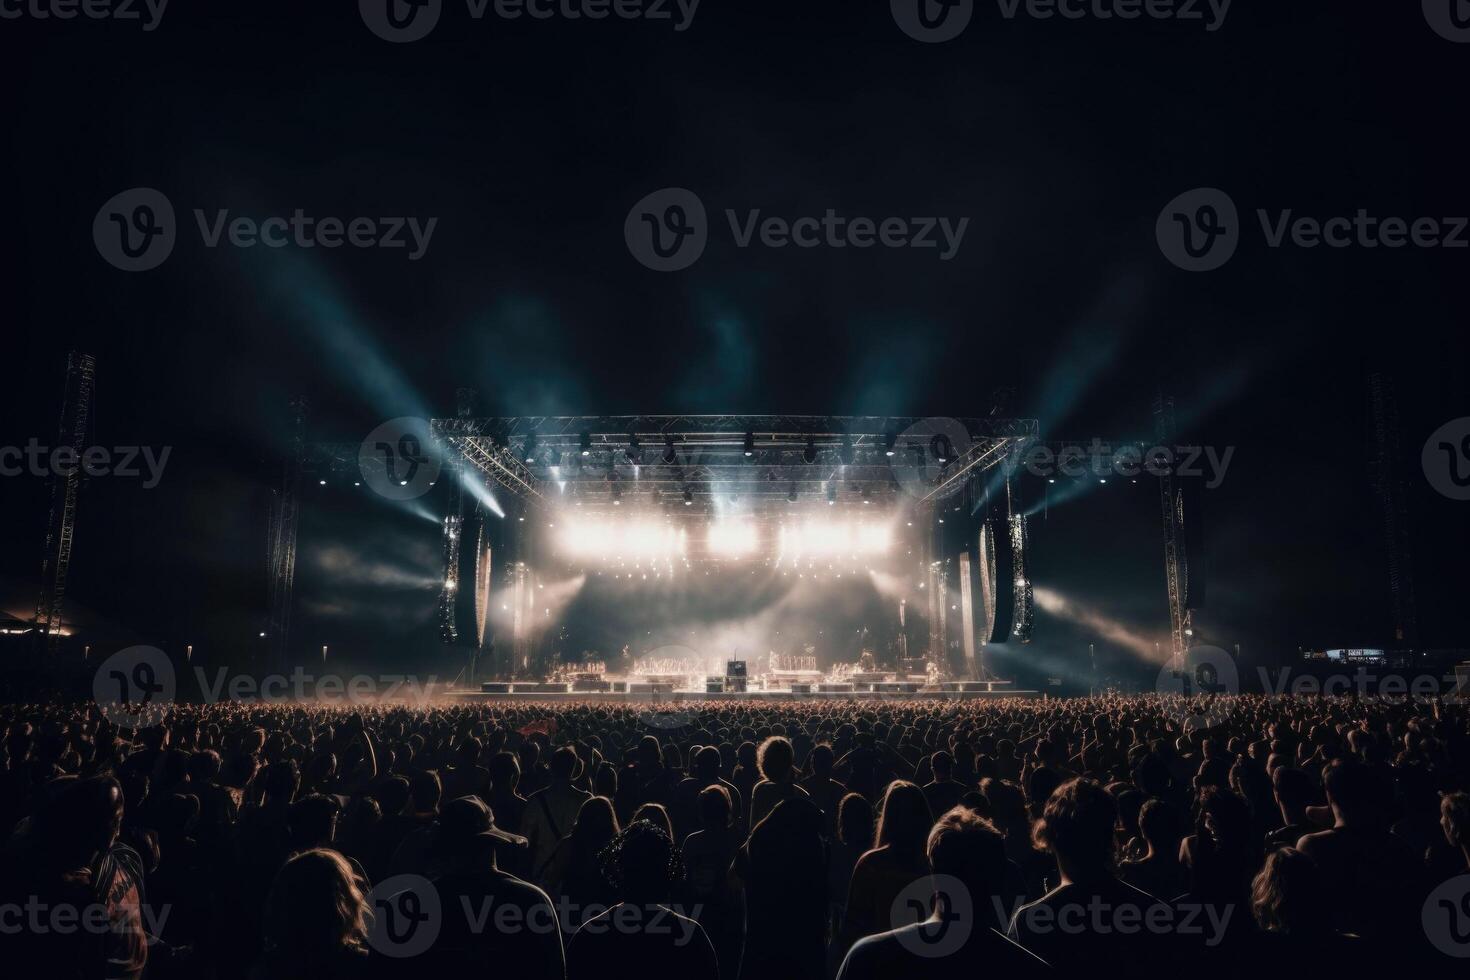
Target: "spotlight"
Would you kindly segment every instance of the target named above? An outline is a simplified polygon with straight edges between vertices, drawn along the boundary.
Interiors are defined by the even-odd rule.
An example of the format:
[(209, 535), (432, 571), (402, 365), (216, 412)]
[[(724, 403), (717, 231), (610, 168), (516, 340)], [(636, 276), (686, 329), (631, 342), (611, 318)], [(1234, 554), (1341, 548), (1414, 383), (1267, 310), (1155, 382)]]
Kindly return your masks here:
[(752, 457), (755, 452), (755, 438), (752, 431), (746, 431), (744, 439), (743, 449), (745, 457)]
[(683, 492), (683, 504), (686, 506), (692, 506), (693, 501), (692, 492), (686, 488)]
[(817, 453), (815, 441), (814, 437), (809, 437), (803, 450), (803, 460), (809, 464), (815, 463), (817, 459)]
[(892, 457), (896, 454), (896, 445), (897, 437), (896, 433), (888, 432), (884, 437), (885, 456)]
[(584, 431), (580, 435), (580, 451), (582, 456), (586, 457), (591, 455), (591, 450), (592, 442), (590, 433)]
[(662, 460), (666, 465), (673, 465), (677, 460), (677, 455), (672, 437), (666, 437), (664, 451), (663, 449)]
[(523, 456), (525, 463), (529, 465), (535, 463), (538, 440), (534, 432), (527, 436)]
[(319, 485), (322, 486), (326, 486), (328, 482), (324, 479), (320, 479), (322, 480), (319, 480)]

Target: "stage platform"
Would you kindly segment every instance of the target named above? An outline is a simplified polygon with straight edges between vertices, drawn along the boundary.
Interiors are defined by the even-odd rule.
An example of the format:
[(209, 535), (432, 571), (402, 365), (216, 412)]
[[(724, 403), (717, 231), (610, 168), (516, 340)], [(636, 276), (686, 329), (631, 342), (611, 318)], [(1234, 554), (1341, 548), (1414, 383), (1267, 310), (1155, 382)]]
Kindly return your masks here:
[(551, 693), (459, 691), (445, 692), (445, 696), (468, 702), (584, 702), (609, 705), (628, 704), (761, 701), (782, 702), (825, 700), (850, 701), (906, 701), (995, 700), (1007, 698), (1036, 698), (1042, 696), (1039, 691), (1006, 689), (987, 691), (850, 692), (834, 693), (795, 693), (787, 691), (756, 691), (741, 693), (711, 693), (691, 691), (677, 691), (670, 693), (560, 692)]

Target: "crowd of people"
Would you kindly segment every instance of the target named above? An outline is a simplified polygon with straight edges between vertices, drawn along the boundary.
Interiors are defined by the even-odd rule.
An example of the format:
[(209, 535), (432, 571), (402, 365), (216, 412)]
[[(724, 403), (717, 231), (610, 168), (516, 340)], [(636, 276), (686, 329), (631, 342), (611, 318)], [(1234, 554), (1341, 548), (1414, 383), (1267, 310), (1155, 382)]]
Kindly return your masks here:
[(1458, 702), (1418, 699), (1233, 696), (1199, 702), (1153, 696), (1075, 699), (726, 701), (680, 704), (677, 711), (594, 702), (173, 704), (136, 728), (98, 704), (0, 705), (0, 961), (22, 977), (243, 980), (508, 976), (523, 980), (633, 977), (744, 980), (966, 977), (989, 971), (1249, 972), (1285, 976), (1452, 961), (1444, 943), (1470, 944), (1470, 897), (1447, 902), (1448, 940), (1428, 921), (1444, 884), (1470, 874), (1470, 715)]

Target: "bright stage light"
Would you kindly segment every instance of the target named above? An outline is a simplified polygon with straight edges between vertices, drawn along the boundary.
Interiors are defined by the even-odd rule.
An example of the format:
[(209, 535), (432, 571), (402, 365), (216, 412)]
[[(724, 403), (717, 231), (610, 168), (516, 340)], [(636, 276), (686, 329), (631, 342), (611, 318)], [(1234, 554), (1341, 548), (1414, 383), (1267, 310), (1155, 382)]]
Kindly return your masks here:
[(757, 550), (760, 538), (754, 525), (741, 521), (721, 521), (710, 525), (707, 542), (710, 553), (716, 556), (736, 558), (748, 556)]
[(779, 552), (782, 559), (796, 560), (804, 558), (846, 555), (876, 555), (886, 553), (892, 547), (893, 533), (891, 525), (884, 523), (810, 520), (799, 524), (783, 525), (779, 532)]
[(672, 559), (685, 553), (688, 533), (661, 523), (633, 520), (612, 522), (574, 521), (563, 524), (556, 538), (557, 549), (564, 555), (585, 560), (605, 561), (631, 558), (657, 560)]

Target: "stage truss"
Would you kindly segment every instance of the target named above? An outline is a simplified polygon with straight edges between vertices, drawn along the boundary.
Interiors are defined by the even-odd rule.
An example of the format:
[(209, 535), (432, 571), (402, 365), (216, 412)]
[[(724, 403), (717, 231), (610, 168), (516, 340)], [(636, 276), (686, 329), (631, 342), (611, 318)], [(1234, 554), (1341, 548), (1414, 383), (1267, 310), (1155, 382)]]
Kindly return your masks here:
[(943, 420), (962, 429), (949, 458), (936, 458), (928, 419), (896, 417), (684, 415), (680, 416), (587, 416), (433, 420), (432, 433), (449, 454), (467, 464), (525, 509), (575, 503), (587, 515), (616, 513), (615, 508), (637, 505), (701, 516), (716, 512), (722, 502), (736, 500), (755, 517), (785, 513), (784, 505), (801, 501), (824, 501), (839, 509), (868, 508), (883, 512), (900, 503), (923, 506), (954, 492), (963, 482), (989, 470), (1037, 439), (1036, 420), (991, 418)]

